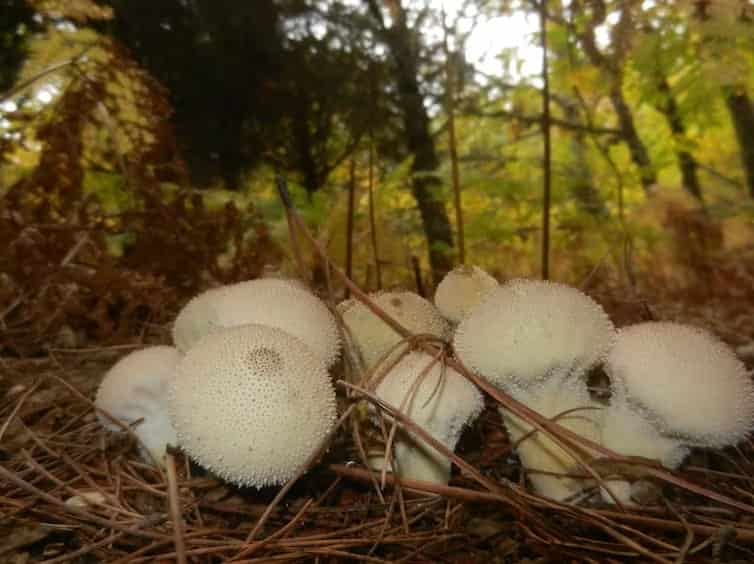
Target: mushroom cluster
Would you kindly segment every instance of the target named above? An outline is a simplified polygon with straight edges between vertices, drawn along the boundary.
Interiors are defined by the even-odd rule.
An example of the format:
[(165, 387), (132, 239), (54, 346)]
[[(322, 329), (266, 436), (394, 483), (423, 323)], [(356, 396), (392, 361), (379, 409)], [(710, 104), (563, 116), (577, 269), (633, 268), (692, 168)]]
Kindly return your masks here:
[[(478, 267), (458, 267), (438, 285), (434, 304), (409, 291), (373, 293), (369, 298), (413, 335), (452, 341), (456, 358), (484, 379), (543, 416), (593, 442), (622, 455), (654, 460), (671, 469), (678, 468), (693, 447), (719, 448), (738, 443), (754, 428), (754, 384), (743, 363), (727, 345), (706, 331), (678, 323), (648, 322), (617, 329), (601, 306), (578, 289), (559, 283), (517, 279), (501, 284)], [(131, 353), (114, 365), (104, 378), (95, 401), (102, 426), (110, 430), (130, 429), (140, 443), (142, 455), (160, 463), (169, 444), (179, 446), (195, 461), (231, 483), (259, 487), (282, 484), (308, 466), (336, 421), (335, 393), (328, 372), (340, 355), (340, 330), (334, 313), (302, 284), (286, 279), (258, 279), (209, 290), (192, 299), (177, 316), (172, 330), (175, 347), (155, 346)], [(484, 408), (480, 391), (439, 357), (411, 350), (411, 340), (404, 338), (359, 300), (344, 300), (337, 309), (350, 350), (369, 370), (371, 386), (379, 400), (397, 409), (449, 450), (455, 449), (462, 432)], [(577, 448), (506, 409), (499, 411), (534, 491), (548, 498), (570, 502), (598, 484), (584, 470), (596, 449)], [(394, 450), (369, 457), (372, 468), (394, 470), (400, 477), (446, 484), (451, 476), (451, 461), (419, 437), (414, 427), (392, 420), (388, 413), (387, 422), (398, 426), (388, 442)], [(605, 475), (600, 483), (603, 499), (632, 504), (632, 485), (626, 477)], [(586, 383), (591, 371), (601, 365), (610, 380), (610, 402), (594, 400)]]
[(212, 289), (192, 299), (177, 316), (173, 327), (174, 347), (152, 347), (130, 354), (117, 363), (106, 376), (97, 394), (96, 405), (102, 412), (101, 419), (108, 429), (120, 428), (109, 417), (131, 426), (148, 453), (160, 462), (169, 443), (179, 447), (198, 463), (230, 482), (257, 487), (282, 484), (306, 466), (335, 422), (335, 392), (327, 372), (340, 355), (340, 333), (334, 316), (322, 301), (298, 282), (282, 279), (258, 279)]
[[(673, 470), (680, 465), (692, 447), (718, 448), (738, 443), (754, 428), (754, 383), (733, 350), (711, 334), (691, 326), (667, 322), (642, 323), (617, 330), (600, 306), (578, 290), (561, 284), (527, 280), (513, 280), (493, 290), (463, 317), (453, 337), (457, 358), (483, 378), (542, 415), (592, 441), (622, 455), (654, 460)], [(533, 487), (541, 495), (560, 501), (572, 500), (595, 482), (585, 476), (579, 454), (591, 459), (593, 451), (572, 452), (519, 417), (501, 408), (501, 415)], [(611, 397), (607, 405), (592, 398), (585, 382), (589, 371), (601, 364), (610, 380)], [(604, 500), (632, 504), (632, 484), (623, 477), (607, 475), (601, 492)]]

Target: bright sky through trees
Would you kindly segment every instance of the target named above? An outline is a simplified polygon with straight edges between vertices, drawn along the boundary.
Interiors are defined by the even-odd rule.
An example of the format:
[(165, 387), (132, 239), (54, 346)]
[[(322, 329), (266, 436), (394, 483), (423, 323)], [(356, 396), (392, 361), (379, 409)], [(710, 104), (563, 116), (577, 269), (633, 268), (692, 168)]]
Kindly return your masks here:
[[(458, 21), (458, 31), (464, 34), (470, 31), (466, 46), (466, 58), (482, 73), (497, 76), (503, 76), (505, 70), (501, 53), (508, 51), (512, 53), (512, 63), (507, 70), (512, 78), (537, 76), (541, 69), (541, 51), (537, 44), (536, 34), (538, 23), (536, 16), (517, 10), (509, 15), (501, 15), (490, 18), (485, 15), (480, 17), (474, 23), (474, 15), (467, 6), (465, 17)], [(430, 7), (439, 11), (445, 9), (449, 24), (457, 19), (459, 10), (463, 9), (464, 4), (469, 4), (464, 0), (429, 0)]]

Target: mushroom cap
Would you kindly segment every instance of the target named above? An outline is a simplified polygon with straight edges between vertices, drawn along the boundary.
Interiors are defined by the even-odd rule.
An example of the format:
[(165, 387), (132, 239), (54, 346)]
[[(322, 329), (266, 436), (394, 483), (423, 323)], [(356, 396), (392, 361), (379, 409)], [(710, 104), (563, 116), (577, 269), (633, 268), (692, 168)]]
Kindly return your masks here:
[[(350, 299), (340, 303), (338, 309), (353, 341), (367, 366), (372, 366), (386, 353), (403, 339), (399, 334), (378, 317), (364, 304), (354, 299)], [(429, 301), (414, 293), (406, 291), (399, 292), (383, 292), (373, 293), (368, 295), (376, 304), (413, 334), (428, 334), (441, 338), (448, 337), (449, 325), (433, 305)]]
[(727, 345), (710, 333), (699, 328), (672, 322), (646, 322), (623, 328), (619, 331), (617, 341), (607, 358), (605, 369), (610, 378), (613, 395), (611, 402), (625, 402), (652, 422), (663, 434), (683, 439), (690, 445), (717, 447), (733, 444), (744, 438), (754, 425), (754, 385), (744, 365)]
[(262, 325), (244, 325), (208, 335), (191, 348), (178, 366), (177, 374), (169, 394), (169, 412), (177, 433), (179, 444), (191, 458), (229, 482), (258, 487), (281, 484), (293, 477), (315, 451), (332, 428), (336, 417), (335, 395), (324, 361), (300, 340), (278, 329)]
[[(454, 449), (465, 426), (471, 423), (483, 409), (484, 401), (481, 392), (469, 381), (456, 371), (424, 352), (411, 352), (404, 356), (384, 377), (376, 389), (376, 395), (405, 414), (450, 449)], [(450, 476), (450, 460), (417, 437), (402, 435), (396, 442), (395, 455), (399, 473), (402, 477), (446, 484)]]
[[(132, 430), (158, 462), (164, 454), (167, 443), (176, 444), (176, 436), (167, 414), (167, 391), (174, 377), (181, 355), (177, 349), (167, 346), (154, 346), (132, 352), (119, 360), (106, 374), (98, 389), (94, 405), (128, 425), (144, 420)], [(111, 431), (118, 431), (122, 429), (102, 413), (96, 414), (102, 426)]]
[(499, 285), (496, 279), (479, 267), (462, 265), (449, 272), (440, 282), (435, 292), (434, 303), (443, 316), (452, 322), (457, 323), (492, 290)]
[(454, 348), (461, 361), (498, 387), (505, 389), (527, 389), (554, 375), (579, 377), (603, 359), (615, 339), (614, 326), (600, 305), (577, 289), (563, 284), (536, 280), (514, 279), (492, 290), (460, 323), (454, 336)]
[(321, 300), (302, 286), (300, 282), (293, 280), (266, 278), (252, 280), (208, 290), (188, 302), (175, 319), (173, 330), (173, 339), (179, 349), (184, 352), (205, 335), (226, 328), (252, 323), (266, 325), (280, 329), (300, 339), (316, 353), (322, 357), (328, 367), (338, 359), (340, 345), (340, 335), (335, 317)]

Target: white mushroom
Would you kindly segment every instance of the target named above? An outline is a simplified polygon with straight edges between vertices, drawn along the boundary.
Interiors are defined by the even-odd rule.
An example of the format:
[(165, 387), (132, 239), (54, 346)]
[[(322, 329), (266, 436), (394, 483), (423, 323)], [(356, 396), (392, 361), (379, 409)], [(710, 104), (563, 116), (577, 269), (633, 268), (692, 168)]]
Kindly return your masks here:
[[(338, 308), (351, 339), (367, 367), (373, 366), (400, 342), (403, 338), (362, 303), (352, 298), (340, 303)], [(407, 291), (398, 292), (381, 292), (368, 295), (376, 304), (413, 334), (426, 334), (442, 338), (448, 337), (449, 325), (430, 302), (418, 295)], [(399, 346), (395, 354), (399, 354), (403, 351)]]
[[(462, 320), (456, 332), (454, 342), (456, 353), (462, 362), (493, 384), (547, 417), (593, 441), (598, 440), (602, 405), (590, 399), (585, 380), (588, 371), (603, 359), (615, 339), (615, 329), (602, 307), (577, 289), (559, 283), (517, 279), (496, 288)], [(582, 470), (573, 457), (558, 446), (552, 439), (533, 429), (530, 425), (505, 410), (500, 411), (514, 441), (526, 437), (516, 448), (526, 469), (563, 474), (581, 474)], [(532, 483), (538, 492), (553, 499), (566, 500), (589, 483), (553, 475), (531, 474)], [(568, 417), (560, 417), (565, 412), (569, 412)]]
[[(133, 432), (140, 441), (140, 449), (143, 457), (147, 460), (153, 459), (161, 464), (165, 453), (166, 445), (176, 443), (176, 436), (167, 414), (167, 390), (174, 377), (176, 368), (181, 358), (180, 354), (175, 348), (166, 346), (154, 346), (133, 352), (119, 360), (106, 374), (96, 394), (95, 406), (129, 426), (136, 424), (133, 428)], [(119, 431), (123, 429), (100, 411), (97, 415), (102, 426), (111, 431)]]
[(208, 290), (191, 300), (176, 317), (173, 328), (173, 338), (176, 345), (182, 352), (186, 351), (203, 336), (225, 328), (248, 324), (263, 324), (280, 329), (300, 339), (325, 361), (328, 367), (338, 359), (340, 346), (340, 335), (335, 318), (322, 301), (302, 286), (299, 281), (271, 278), (252, 280)]
[[(754, 386), (744, 365), (728, 346), (710, 333), (691, 326), (669, 322), (648, 322), (626, 327), (619, 331), (617, 341), (606, 360), (605, 369), (611, 381), (611, 397), (602, 433), (602, 444), (621, 454), (654, 459), (671, 469), (679, 467), (691, 447), (719, 448), (737, 443), (749, 433), (754, 425)], [(631, 503), (625, 494), (622, 502)]]
[[(456, 371), (422, 352), (411, 352), (404, 356), (384, 377), (376, 389), (376, 395), (408, 416), (416, 423), (451, 450), (455, 448), (465, 426), (469, 424), (479, 415), (484, 406), (483, 395), (474, 385)], [(396, 437), (394, 466), (400, 477), (444, 484), (449, 481), (451, 469), (450, 460), (425, 443), (419, 437), (401, 430)], [(380, 455), (379, 459), (372, 459), (372, 466), (381, 470), (384, 457)]]
[(455, 268), (445, 276), (439, 284), (435, 292), (434, 303), (442, 315), (451, 322), (457, 323), (492, 290), (498, 287), (498, 281), (482, 269), (476, 266), (468, 266), (464, 265)]
[(242, 485), (259, 487), (282, 484), (294, 476), (314, 453), (334, 424), (336, 414), (335, 395), (324, 361), (300, 340), (278, 329), (261, 325), (244, 325), (208, 335), (191, 348), (178, 366), (177, 375), (169, 395), (169, 412), (177, 433), (180, 447), (193, 459), (227, 481)]

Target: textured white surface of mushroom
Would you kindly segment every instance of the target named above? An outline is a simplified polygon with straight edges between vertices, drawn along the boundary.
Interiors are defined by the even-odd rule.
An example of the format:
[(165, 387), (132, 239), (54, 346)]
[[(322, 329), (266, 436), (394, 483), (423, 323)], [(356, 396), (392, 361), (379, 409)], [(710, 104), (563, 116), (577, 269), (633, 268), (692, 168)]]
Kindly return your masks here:
[(627, 404), (645, 415), (665, 435), (685, 440), (688, 445), (717, 448), (736, 443), (744, 438), (754, 427), (754, 386), (745, 366), (728, 346), (712, 334), (695, 327), (671, 322), (647, 322), (620, 329), (617, 343), (608, 356), (605, 368), (611, 380), (612, 397), (617, 404)]
[(526, 389), (553, 377), (579, 378), (604, 358), (616, 338), (614, 326), (600, 305), (577, 289), (563, 284), (536, 280), (514, 279), (491, 291), (459, 324), (454, 339), (456, 354), (466, 366), (480, 374), (491, 383), (509, 392)]
[(244, 325), (208, 335), (191, 348), (180, 363), (169, 396), (169, 412), (177, 433), (180, 447), (194, 460), (227, 481), (242, 485), (260, 487), (283, 484), (300, 470), (332, 428), (336, 417), (335, 394), (324, 361), (300, 340), (278, 329), (262, 325)]
[[(353, 299), (339, 303), (338, 309), (352, 341), (356, 346), (367, 367), (372, 366), (403, 339), (399, 334), (378, 317), (365, 304)], [(449, 331), (449, 325), (432, 304), (421, 296), (407, 291), (398, 292), (379, 292), (368, 295), (376, 304), (413, 334), (427, 334), (446, 339)]]
[[(500, 412), (510, 438), (534, 488), (540, 495), (559, 501), (566, 501), (594, 483), (592, 480), (565, 476), (582, 474), (586, 473), (571, 453), (562, 447), (552, 438), (509, 411), (500, 407)], [(560, 425), (594, 442), (599, 442), (604, 410), (604, 405), (592, 400), (585, 386), (578, 386), (570, 384), (562, 385), (555, 381), (537, 391), (536, 395), (526, 394), (521, 398), (527, 406), (544, 416), (552, 419)]]
[(498, 287), (498, 281), (478, 266), (462, 265), (454, 269), (445, 276), (439, 284), (435, 292), (434, 303), (442, 315), (453, 323), (457, 323), (492, 290)]
[(607, 358), (605, 369), (611, 381), (611, 398), (602, 435), (602, 444), (620, 454), (656, 459), (671, 470), (679, 467), (691, 446), (718, 448), (738, 443), (754, 428), (754, 385), (744, 365), (727, 345), (710, 333), (692, 326), (670, 322), (646, 322), (623, 328), (619, 331), (617, 341)]
[[(144, 450), (145, 448), (156, 462), (162, 462), (167, 444), (176, 444), (176, 436), (167, 414), (167, 392), (181, 357), (179, 351), (173, 347), (165, 346), (152, 346), (129, 354), (119, 360), (106, 374), (98, 389), (95, 400), (95, 406), (105, 411), (128, 426), (143, 420), (132, 428), (141, 443), (140, 448), (145, 459), (150, 460)], [(123, 430), (106, 416), (98, 411), (98, 419), (105, 428), (111, 431)]]
[(300, 339), (325, 361), (329, 368), (338, 359), (340, 348), (340, 335), (335, 318), (319, 298), (304, 288), (300, 281), (274, 278), (262, 278), (211, 289), (193, 298), (179, 313), (173, 325), (173, 338), (176, 345), (182, 352), (186, 351), (203, 336), (226, 328), (247, 324), (263, 324), (280, 329)]
[[(472, 423), (484, 407), (483, 395), (473, 384), (453, 369), (443, 365), (442, 361), (433, 362), (433, 357), (424, 352), (411, 352), (403, 357), (384, 377), (376, 389), (376, 395), (411, 418), (416, 423), (451, 450), (455, 448), (465, 426)], [(411, 433), (400, 431), (396, 437), (394, 462), (400, 477), (445, 484), (449, 481), (451, 470), (451, 461)], [(375, 466), (381, 469), (382, 456)]]

